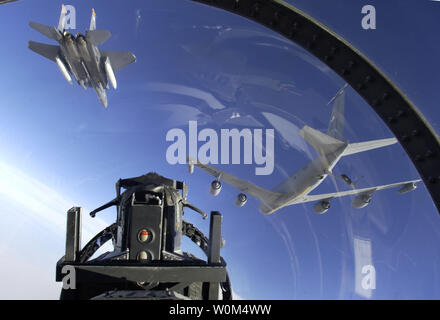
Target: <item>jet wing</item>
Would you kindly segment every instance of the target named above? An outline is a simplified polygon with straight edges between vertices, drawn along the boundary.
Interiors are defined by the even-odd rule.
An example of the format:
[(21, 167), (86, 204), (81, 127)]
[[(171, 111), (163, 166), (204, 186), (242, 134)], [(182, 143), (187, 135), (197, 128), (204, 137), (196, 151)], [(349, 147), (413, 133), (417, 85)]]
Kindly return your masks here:
[(106, 51), (102, 50), (101, 53), (103, 57), (109, 57), (112, 68), (114, 72), (115, 72), (136, 61), (136, 59), (135, 55), (128, 51)]
[(332, 200), (330, 199), (341, 197), (353, 195), (366, 194), (371, 195), (376, 191), (408, 185), (417, 183), (421, 181), (419, 178), (418, 180), (414, 180), (385, 185), (367, 188), (361, 189), (356, 189), (339, 192), (333, 193), (313, 195), (306, 195), (289, 203), (289, 205), (324, 200)]
[(55, 45), (50, 45), (42, 43), (31, 41), (29, 41), (28, 44), (29, 49), (41, 55), (46, 58), (55, 62), (55, 59), (59, 53), (60, 47)]
[(236, 177), (206, 164), (202, 164), (193, 160), (189, 160), (189, 163), (199, 168), (213, 176), (217, 179), (226, 183), (236, 188), (244, 193), (249, 194), (263, 201), (263, 202), (275, 197), (282, 195), (262, 188), (254, 184)]

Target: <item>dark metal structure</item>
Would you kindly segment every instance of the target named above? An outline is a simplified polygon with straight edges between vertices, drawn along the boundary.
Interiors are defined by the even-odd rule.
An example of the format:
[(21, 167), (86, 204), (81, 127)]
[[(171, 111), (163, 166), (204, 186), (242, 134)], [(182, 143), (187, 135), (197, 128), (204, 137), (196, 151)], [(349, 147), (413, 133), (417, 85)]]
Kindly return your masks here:
[[(61, 299), (201, 299), (218, 300), (221, 285), (223, 299), (231, 299), (231, 289), (226, 269), (226, 264), (220, 254), (222, 243), (221, 231), (222, 217), (219, 212), (212, 212), (210, 218), (210, 233), (208, 238), (199, 230), (191, 224), (183, 220), (184, 207), (188, 207), (206, 216), (202, 211), (186, 201), (187, 187), (183, 182), (167, 179), (153, 172), (143, 176), (121, 180), (116, 183), (116, 198), (90, 213), (93, 217), (98, 212), (112, 206), (117, 206), (117, 221), (96, 235), (84, 248), (80, 248), (81, 228), (81, 208), (75, 207), (67, 211), (66, 254), (57, 263), (56, 280), (66, 282), (65, 277), (69, 277), (69, 288), (63, 287)], [(182, 252), (180, 248), (182, 235), (187, 236), (207, 254), (207, 261), (202, 260), (189, 253)], [(111, 238), (114, 250), (91, 259), (98, 249)], [(121, 194), (121, 188), (127, 189)], [(71, 272), (65, 272), (67, 266)]]
[(207, 5), (214, 6), (245, 17), (265, 26), (299, 45), (318, 58), (345, 80), (373, 109), (383, 120), (399, 141), (414, 164), (430, 193), (435, 204), (440, 214), (440, 139), (433, 129), (417, 108), (385, 74), (366, 57), (348, 42), (311, 17), (292, 6), (281, 0), (193, 0)]
[(6, 4), (4, 3), (19, 1), (17, 0), (0, 0), (0, 4)]

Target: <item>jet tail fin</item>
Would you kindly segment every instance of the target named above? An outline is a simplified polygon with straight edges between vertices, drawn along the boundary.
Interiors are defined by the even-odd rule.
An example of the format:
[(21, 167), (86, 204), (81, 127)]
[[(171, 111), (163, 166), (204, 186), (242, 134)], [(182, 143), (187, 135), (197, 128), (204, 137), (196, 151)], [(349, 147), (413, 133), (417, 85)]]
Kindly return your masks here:
[(59, 21), (57, 29), (61, 32), (63, 32), (65, 29), (66, 19), (66, 15), (67, 11), (64, 5), (63, 3), (59, 19)]
[(365, 142), (349, 144), (343, 153), (343, 156), (345, 156), (362, 152), (375, 149), (380, 148), (394, 144), (397, 142), (397, 138), (390, 138), (386, 139), (382, 139), (369, 141)]
[(91, 17), (89, 30), (96, 30), (96, 15), (94, 10), (92, 7), (92, 13)]
[(328, 135), (337, 139), (344, 142), (344, 127), (345, 125), (344, 120), (345, 98), (345, 88), (348, 86), (346, 85), (341, 89), (340, 89), (334, 98), (329, 102), (334, 101), (333, 111), (330, 120), (328, 130)]

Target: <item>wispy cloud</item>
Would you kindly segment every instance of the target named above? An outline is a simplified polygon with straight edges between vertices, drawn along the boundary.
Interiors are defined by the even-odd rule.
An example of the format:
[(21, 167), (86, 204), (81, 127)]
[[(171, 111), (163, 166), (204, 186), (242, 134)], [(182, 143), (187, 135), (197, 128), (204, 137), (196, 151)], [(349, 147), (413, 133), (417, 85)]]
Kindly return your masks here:
[[(0, 299), (55, 299), (59, 297), (60, 284), (55, 282), (54, 270), (56, 261), (63, 255), (66, 223), (66, 211), (73, 206), (74, 202), (47, 185), (37, 180), (21, 170), (0, 162), (0, 213), (2, 221), (0, 225), (0, 255), (3, 262), (0, 266)], [(91, 221), (84, 209), (83, 222), (83, 240), (87, 240), (108, 225), (104, 221), (97, 218)]]
[(233, 300), (248, 300), (244, 298), (238, 294), (233, 290), (232, 289), (232, 294)]
[[(62, 234), (64, 236), (66, 220), (66, 211), (75, 205), (74, 201), (58, 193), (57, 191), (35, 179), (24, 172), (7, 164), (0, 162), (0, 194), (22, 207), (30, 215), (34, 218), (36, 217), (40, 218), (41, 223), (50, 229), (56, 235)], [(84, 238), (89, 238), (99, 231), (109, 225), (98, 217), (90, 221), (87, 215), (83, 214), (83, 232)]]

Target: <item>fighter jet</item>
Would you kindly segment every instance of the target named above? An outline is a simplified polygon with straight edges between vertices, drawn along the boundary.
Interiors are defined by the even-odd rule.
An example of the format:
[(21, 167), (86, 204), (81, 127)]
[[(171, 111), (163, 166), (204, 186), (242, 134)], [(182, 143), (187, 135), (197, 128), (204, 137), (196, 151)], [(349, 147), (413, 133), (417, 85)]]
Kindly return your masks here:
[(75, 36), (65, 29), (66, 25), (66, 9), (63, 4), (60, 16), (58, 27), (52, 27), (33, 22), (29, 22), (31, 27), (49, 38), (57, 41), (59, 45), (52, 45), (31, 41), (28, 44), (29, 49), (55, 62), (65, 79), (72, 85), (72, 75), (80, 86), (84, 89), (88, 87), (94, 88), (100, 101), (105, 108), (108, 105), (106, 92), (109, 82), (115, 90), (117, 87), (115, 72), (135, 61), (136, 57), (131, 52), (125, 51), (109, 51), (99, 50), (97, 46), (105, 42), (111, 35), (108, 30), (96, 30), (96, 15), (93, 8), (92, 13), (89, 30), (86, 30), (85, 36), (79, 33)]
[(406, 181), (391, 184), (358, 189), (348, 176), (341, 177), (355, 189), (325, 194), (309, 194), (316, 188), (329, 176), (335, 176), (331, 171), (342, 157), (391, 145), (398, 141), (394, 138), (381, 139), (357, 143), (347, 143), (343, 136), (344, 124), (344, 87), (334, 99), (334, 105), (327, 133), (321, 132), (306, 125), (299, 132), (300, 136), (305, 140), (318, 152), (318, 156), (271, 191), (239, 178), (208, 165), (199, 162), (195, 159), (188, 158), (189, 172), (193, 174), (194, 166), (205, 171), (216, 178), (210, 185), (210, 193), (216, 197), (220, 192), (222, 187), (221, 180), (241, 191), (236, 198), (235, 204), (241, 208), (247, 201), (247, 193), (260, 200), (260, 212), (264, 214), (271, 214), (283, 207), (310, 202), (315, 202), (313, 209), (317, 214), (322, 214), (328, 211), (330, 207), (330, 201), (335, 198), (347, 196), (354, 196), (352, 200), (352, 206), (359, 209), (367, 206), (370, 202), (373, 193), (384, 189), (400, 187), (397, 192), (401, 194), (415, 190), (420, 179)]

